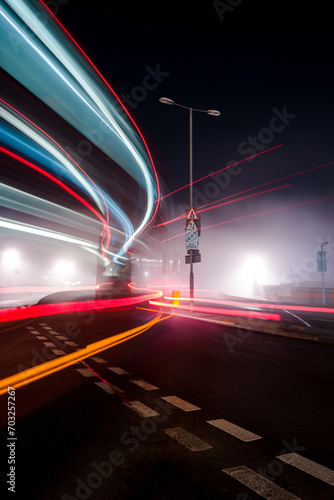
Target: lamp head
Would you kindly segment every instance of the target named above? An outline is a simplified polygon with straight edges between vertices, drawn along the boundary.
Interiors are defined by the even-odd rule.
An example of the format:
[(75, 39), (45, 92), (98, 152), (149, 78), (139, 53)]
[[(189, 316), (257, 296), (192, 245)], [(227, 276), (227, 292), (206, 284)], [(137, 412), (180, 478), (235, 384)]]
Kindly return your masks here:
[(214, 116), (219, 116), (222, 114), (217, 110), (207, 110), (207, 114)]
[(171, 99), (165, 97), (161, 97), (160, 99), (159, 97), (159, 101), (165, 104), (173, 105), (174, 103), (175, 102)]

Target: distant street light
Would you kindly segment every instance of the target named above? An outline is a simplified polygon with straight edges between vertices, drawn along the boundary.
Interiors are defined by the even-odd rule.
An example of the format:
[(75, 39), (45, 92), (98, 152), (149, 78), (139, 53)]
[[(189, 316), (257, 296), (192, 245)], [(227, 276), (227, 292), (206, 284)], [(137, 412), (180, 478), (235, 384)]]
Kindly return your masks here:
[[(193, 111), (201, 112), (206, 113), (212, 116), (219, 116), (222, 114), (216, 110), (207, 110), (197, 109), (179, 104), (175, 102), (171, 99), (166, 97), (161, 97), (159, 100), (160, 102), (165, 104), (178, 106), (189, 110), (189, 125), (190, 141), (189, 139), (190, 147), (190, 157), (189, 155), (190, 163), (190, 167), (189, 171), (190, 183), (189, 182), (190, 190), (190, 209), (193, 208), (193, 178), (192, 145), (192, 115)], [(191, 305), (193, 304), (194, 290), (194, 282), (193, 263), (193, 259), (194, 251), (192, 248), (190, 251), (190, 301)]]

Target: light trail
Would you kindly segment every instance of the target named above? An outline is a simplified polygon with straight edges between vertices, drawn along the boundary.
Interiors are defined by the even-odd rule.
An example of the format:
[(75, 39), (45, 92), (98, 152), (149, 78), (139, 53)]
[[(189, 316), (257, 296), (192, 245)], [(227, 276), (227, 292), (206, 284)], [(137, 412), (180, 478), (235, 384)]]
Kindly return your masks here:
[(5, 154), (20, 162), (43, 175), (53, 182), (57, 184), (65, 191), (75, 198), (87, 208), (105, 225), (107, 224), (106, 221), (102, 215), (84, 199), (65, 184), (51, 174), (45, 171), (36, 165), (31, 162), (8, 150), (0, 146), (0, 152)]
[[(285, 185), (272, 188), (256, 193), (254, 193), (218, 204), (215, 204), (214, 206), (203, 208), (196, 209), (197, 214), (211, 210), (237, 202), (242, 201), (246, 199), (252, 198), (257, 196), (289, 187), (291, 186), (288, 184)], [(163, 223), (159, 224), (153, 227), (157, 227), (169, 224), (170, 223), (184, 218), (186, 214), (182, 214), (184, 215), (179, 216), (176, 218)]]
[(156, 170), (151, 153), (145, 140), (138, 126), (121, 100), (101, 73), (88, 56), (83, 50), (70, 33), (62, 24), (54, 14), (50, 8), (45, 4), (43, 0), (39, 0), (58, 25), (74, 44), (101, 79), (110, 91), (130, 120), (139, 135), (147, 153), (150, 161), (150, 164), (153, 170), (155, 178), (157, 190), (157, 203), (151, 203), (156, 205), (150, 218), (145, 216), (144, 220), (127, 244), (121, 249), (125, 252), (130, 245), (132, 240), (140, 236), (140, 235), (144, 230), (153, 220), (157, 212), (160, 199), (160, 186)]
[(271, 313), (264, 313), (253, 311), (241, 311), (229, 309), (217, 308), (199, 306), (193, 305), (195, 306), (176, 305), (153, 300), (149, 300), (149, 304), (161, 307), (171, 308), (177, 310), (184, 310), (202, 313), (217, 315), (224, 315), (242, 317), (247, 317), (266, 320), (274, 321), (278, 321), (282, 318), (279, 314)]
[[(128, 234), (126, 239), (115, 258), (124, 254), (132, 243), (152, 221), (158, 208), (154, 203), (154, 197), (160, 198), (160, 188), (153, 160), (145, 140), (138, 127), (118, 97), (105, 79), (67, 30), (61, 24), (48, 6), (43, 2), (38, 5), (32, 5), (20, 0), (7, 0), (0, 10), (5, 29), (0, 34), (4, 44), (9, 35), (15, 42), (15, 54), (12, 54), (14, 47), (9, 47), (2, 60), (4, 69), (37, 97), (78, 130), (101, 150), (111, 158), (137, 182), (145, 190), (146, 196), (145, 204), (140, 215), (140, 220), (135, 230)], [(94, 135), (90, 134), (90, 130), (103, 130), (101, 143)], [(123, 116), (110, 98), (110, 92), (122, 110)], [(31, 74), (38, 72), (39, 78), (31, 78)], [(108, 244), (103, 244), (103, 250), (107, 251)], [(50, 14), (50, 18), (45, 17), (46, 12)], [(124, 116), (129, 119), (131, 123), (125, 120)], [(40, 19), (42, 13), (44, 19)], [(25, 69), (29, 66), (29, 72)]]
[[(241, 163), (249, 160), (250, 159), (258, 156), (283, 146), (283, 144), (280, 144), (280, 145), (273, 147), (269, 149), (256, 154), (239, 161), (225, 167), (212, 173), (202, 177), (192, 182), (192, 185), (216, 174), (220, 172), (230, 168)], [(190, 186), (190, 183), (160, 198), (160, 200), (161, 200), (178, 192)]]
[[(213, 304), (224, 305), (228, 305), (240, 307), (249, 307), (280, 310), (312, 312), (329, 313), (334, 313), (334, 308), (322, 307), (308, 306), (290, 305), (292, 304), (286, 305), (257, 302), (238, 301), (228, 300), (228, 301), (213, 299), (209, 299), (195, 298), (192, 300), (199, 302)], [(175, 298), (171, 296), (164, 296), (164, 300), (175, 300)], [(177, 300), (182, 301), (189, 301), (189, 297), (187, 298), (178, 297)]]
[[(234, 197), (259, 188), (269, 185), (273, 183), (282, 181), (287, 179), (293, 177), (306, 173), (328, 166), (334, 164), (334, 162), (331, 162), (324, 164), (300, 171), (296, 173), (285, 176), (253, 187), (228, 196), (201, 206), (196, 208), (196, 212), (211, 205), (215, 205), (218, 203)], [(186, 213), (185, 213), (171, 220), (153, 226), (153, 228), (159, 227), (181, 219), (185, 217)]]
[(51, 375), (71, 366), (87, 358), (98, 354), (119, 344), (129, 340), (143, 333), (161, 321), (168, 319), (171, 315), (163, 315), (163, 313), (158, 313), (155, 318), (141, 326), (126, 331), (111, 337), (101, 340), (89, 345), (84, 348), (70, 354), (65, 355), (14, 375), (0, 381), (0, 395), (6, 394), (9, 386), (16, 389)]
[(155, 299), (161, 297), (163, 294), (162, 290), (157, 292), (135, 297), (98, 300), (92, 300), (72, 302), (68, 302), (48, 304), (34, 305), (21, 309), (6, 309), (0, 310), (0, 323), (4, 323), (21, 320), (40, 317), (67, 314), (84, 311), (97, 310), (110, 310), (125, 306), (132, 306), (141, 302)]
[[(109, 214), (106, 202), (99, 188), (77, 162), (66, 152), (64, 148), (45, 131), (35, 123), (22, 113), (5, 101), (0, 98), (0, 102), (1, 102), (25, 122), (29, 123), (32, 128), (24, 127), (24, 123), (8, 112), (4, 109), (0, 110), (1, 115), (4, 119), (33, 140), (34, 142), (39, 144), (44, 149), (48, 151), (51, 155), (59, 160), (62, 166), (66, 166), (69, 171), (74, 177), (86, 190), (102, 211), (102, 208), (98, 200), (96, 200), (95, 193), (77, 172), (76, 167), (85, 176), (94, 187), (99, 194), (105, 207), (106, 213), (106, 223), (109, 219)], [(42, 137), (37, 134), (36, 131), (40, 132), (45, 137), (56, 146), (51, 151), (47, 140), (42, 141)], [(74, 164), (76, 168), (72, 168)]]
[[(231, 223), (236, 222), (250, 218), (264, 215), (276, 212), (309, 204), (316, 203), (332, 199), (334, 198), (334, 196), (326, 197), (293, 204), (286, 206), (268, 210), (244, 216), (214, 224), (202, 227), (201, 230), (207, 229), (218, 226)], [(184, 233), (181, 233), (161, 241), (165, 242), (184, 235)]]
[(199, 207), (199, 208), (203, 208), (208, 206), (219, 202), (232, 197), (240, 195), (246, 192), (266, 186), (276, 182), (279, 182), (287, 179), (293, 177), (325, 167), (334, 164), (334, 162), (330, 162), (325, 164), (324, 164), (314, 167), (292, 174), (261, 184), (257, 186), (252, 187), (230, 196), (218, 200)]
[(93, 251), (94, 253), (99, 249), (98, 245), (82, 239), (71, 237), (62, 233), (49, 230), (45, 230), (35, 226), (28, 224), (13, 222), (0, 217), (0, 227), (12, 230), (26, 233), (44, 237), (61, 241), (68, 243), (74, 244), (82, 247), (86, 250)]
[(3, 294), (29, 293), (41, 292), (46, 293), (56, 292), (61, 291), (61, 292), (68, 291), (86, 291), (90, 290), (92, 291), (96, 289), (96, 284), (92, 285), (78, 285), (65, 287), (53, 286), (14, 286), (4, 287), (0, 288), (0, 295)]

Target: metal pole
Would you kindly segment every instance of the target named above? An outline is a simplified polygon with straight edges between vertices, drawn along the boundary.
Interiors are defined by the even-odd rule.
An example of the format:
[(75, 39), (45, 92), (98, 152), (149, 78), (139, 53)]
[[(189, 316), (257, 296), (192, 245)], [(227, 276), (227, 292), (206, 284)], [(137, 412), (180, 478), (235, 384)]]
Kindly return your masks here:
[(323, 301), (323, 305), (325, 305), (325, 284), (324, 271), (324, 267), (323, 250), (323, 244), (321, 244), (321, 260), (322, 278), (322, 289)]
[[(192, 108), (189, 108), (189, 125), (190, 135), (189, 139), (190, 147), (190, 169), (189, 173), (190, 177), (190, 209), (193, 208), (193, 176), (192, 153)], [(193, 251), (191, 248), (190, 253), (190, 305), (192, 306), (193, 304), (194, 290), (194, 284), (193, 261)]]

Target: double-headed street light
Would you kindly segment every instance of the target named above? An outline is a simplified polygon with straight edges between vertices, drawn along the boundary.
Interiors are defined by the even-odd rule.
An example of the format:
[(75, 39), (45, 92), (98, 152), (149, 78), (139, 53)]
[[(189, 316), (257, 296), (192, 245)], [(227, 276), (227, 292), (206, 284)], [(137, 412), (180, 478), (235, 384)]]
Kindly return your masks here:
[[(190, 188), (190, 209), (194, 208), (193, 205), (193, 167), (192, 156), (193, 158), (192, 149), (192, 115), (193, 111), (202, 112), (214, 116), (219, 116), (222, 114), (216, 110), (205, 110), (189, 107), (179, 104), (175, 102), (171, 99), (164, 97), (160, 97), (159, 101), (165, 104), (178, 106), (189, 110), (189, 132), (190, 134), (189, 139), (190, 151), (189, 157), (190, 163), (189, 174), (190, 180), (189, 184)], [(193, 258), (194, 250), (190, 249), (190, 301), (191, 305), (193, 304), (194, 288)]]

